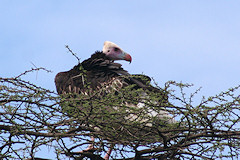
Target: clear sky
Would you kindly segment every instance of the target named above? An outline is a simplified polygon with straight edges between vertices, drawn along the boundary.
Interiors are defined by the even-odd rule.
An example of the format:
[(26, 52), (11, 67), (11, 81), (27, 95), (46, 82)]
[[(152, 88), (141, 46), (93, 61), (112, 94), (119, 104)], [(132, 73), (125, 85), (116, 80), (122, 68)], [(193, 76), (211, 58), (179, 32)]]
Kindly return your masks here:
[(114, 42), (131, 55), (133, 59), (132, 63), (122, 62), (124, 68), (131, 73), (144, 73), (155, 79), (161, 87), (167, 80), (174, 80), (178, 82), (189, 83), (195, 84), (196, 88), (203, 87), (201, 94), (209, 96), (214, 95), (222, 91), (240, 84), (240, 1), (234, 0), (136, 0), (123, 0), (119, 1), (109, 0), (73, 1), (53, 0), (49, 1), (37, 0), (31, 1), (23, 0), (19, 1), (9, 0), (2, 0), (0, 3), (0, 51), (0, 76), (5, 77), (11, 77), (19, 74), (34, 67), (32, 63), (38, 67), (44, 67), (54, 72), (46, 73), (41, 71), (30, 75), (25, 78), (30, 81), (48, 89), (55, 90), (54, 81), (55, 75), (59, 72), (71, 69), (78, 61), (66, 50), (65, 45), (68, 45), (83, 60), (87, 58), (97, 50), (101, 50), (105, 39)]

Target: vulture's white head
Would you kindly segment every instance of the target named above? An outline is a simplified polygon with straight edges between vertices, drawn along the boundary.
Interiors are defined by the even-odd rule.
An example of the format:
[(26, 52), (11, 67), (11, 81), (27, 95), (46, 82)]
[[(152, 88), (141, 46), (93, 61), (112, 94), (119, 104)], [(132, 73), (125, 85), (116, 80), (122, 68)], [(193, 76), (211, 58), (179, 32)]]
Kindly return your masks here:
[(115, 60), (125, 60), (130, 62), (131, 64), (132, 59), (130, 55), (122, 50), (119, 46), (114, 43), (109, 41), (105, 41), (104, 44), (102, 52), (107, 55), (110, 59)]

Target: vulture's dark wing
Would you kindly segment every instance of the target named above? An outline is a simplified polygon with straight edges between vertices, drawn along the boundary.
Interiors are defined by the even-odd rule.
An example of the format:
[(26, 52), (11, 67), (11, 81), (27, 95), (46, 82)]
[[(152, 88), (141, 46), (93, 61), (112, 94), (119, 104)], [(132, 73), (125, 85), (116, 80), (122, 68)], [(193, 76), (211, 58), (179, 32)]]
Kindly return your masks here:
[(114, 77), (117, 77), (121, 75), (128, 75), (128, 72), (123, 69), (119, 63), (115, 63), (107, 58), (105, 55), (100, 52), (97, 52), (91, 56), (92, 57), (75, 66), (70, 70), (65, 72), (61, 72), (56, 75), (55, 79), (55, 83), (57, 90), (58, 94), (71, 93), (78, 93), (80, 94), (85, 92), (86, 88), (87, 84), (88, 86), (89, 84), (91, 89), (95, 90), (99, 87), (104, 83), (111, 81)]
[(110, 83), (117, 79), (120, 80), (117, 82), (124, 83), (120, 86), (122, 87), (135, 84), (135, 89), (140, 88), (147, 89), (153, 91), (158, 91), (158, 89), (150, 85), (151, 80), (148, 76), (140, 75), (131, 75), (125, 70), (121, 66), (121, 64), (113, 62), (113, 61), (108, 59), (105, 55), (100, 52), (96, 52), (90, 58), (75, 66), (70, 70), (65, 72), (61, 72), (56, 75), (55, 80), (56, 89), (59, 94), (70, 93), (79, 93), (77, 94), (85, 93), (86, 87), (88, 84), (92, 90), (97, 90), (98, 88)]

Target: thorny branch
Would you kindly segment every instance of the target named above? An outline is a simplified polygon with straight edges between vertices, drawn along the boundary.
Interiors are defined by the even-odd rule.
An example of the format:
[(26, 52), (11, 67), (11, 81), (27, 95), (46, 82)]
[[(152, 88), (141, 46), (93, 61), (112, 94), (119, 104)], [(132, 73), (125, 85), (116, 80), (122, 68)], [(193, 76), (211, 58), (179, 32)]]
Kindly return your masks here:
[[(107, 150), (110, 145), (116, 144), (111, 155), (111, 159), (121, 160), (124, 159), (163, 159), (216, 159), (222, 157), (232, 157), (238, 160), (240, 151), (240, 135), (239, 122), (240, 118), (239, 95), (240, 87), (238, 86), (230, 89), (215, 96), (207, 98), (203, 98), (198, 105), (193, 104), (194, 97), (199, 91), (194, 92), (188, 96), (184, 91), (191, 85), (173, 82), (167, 82), (163, 90), (167, 91), (170, 102), (162, 103), (162, 97), (152, 93), (148, 98), (142, 102), (151, 107), (150, 109), (158, 112), (163, 108), (170, 113), (175, 119), (177, 123), (173, 125), (165, 125), (161, 122), (156, 122), (155, 117), (150, 117), (143, 113), (149, 112), (149, 108), (144, 109), (135, 109), (123, 104), (123, 101), (137, 104), (139, 100), (139, 92), (130, 92), (128, 87), (120, 93), (106, 96), (99, 99), (96, 92), (91, 97), (71, 95), (67, 97), (60, 97), (54, 92), (40, 87), (22, 79), (22, 76), (30, 72), (41, 70), (46, 70), (42, 68), (36, 68), (25, 72), (13, 78), (0, 78), (0, 143), (1, 159), (21, 159), (34, 158), (35, 154), (41, 146), (47, 146), (55, 150), (57, 159), (64, 159), (67, 157), (74, 159), (82, 159), (86, 157), (89, 159), (100, 159)], [(93, 143), (89, 140), (91, 136), (95, 137), (94, 146), (96, 150), (92, 152), (79, 152), (87, 148), (88, 144)], [(124, 118), (132, 114), (138, 115), (137, 119), (144, 119), (141, 123), (124, 119)], [(118, 110), (109, 110), (109, 106), (113, 108), (117, 106)], [(157, 124), (153, 126), (146, 125), (153, 122)]]
[(48, 72), (53, 72), (42, 67), (38, 68), (37, 67), (35, 68), (30, 69), (32, 70), (28, 70), (15, 77), (15, 79), (17, 79), (23, 76), (24, 75), (29, 74), (27, 73), (32, 72), (42, 70)]
[(80, 63), (80, 59), (77, 55), (77, 54), (72, 51), (69, 47), (70, 46), (66, 45), (65, 46), (68, 50), (78, 61), (78, 63)]

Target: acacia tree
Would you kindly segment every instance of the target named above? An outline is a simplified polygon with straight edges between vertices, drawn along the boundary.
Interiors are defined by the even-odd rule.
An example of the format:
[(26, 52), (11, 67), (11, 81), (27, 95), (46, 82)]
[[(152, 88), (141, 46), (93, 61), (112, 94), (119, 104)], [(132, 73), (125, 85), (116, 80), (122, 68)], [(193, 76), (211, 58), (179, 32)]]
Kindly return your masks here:
[[(103, 96), (101, 89), (88, 95), (69, 95), (59, 96), (55, 92), (43, 88), (24, 80), (24, 75), (45, 68), (38, 68), (25, 72), (18, 76), (10, 78), (0, 78), (0, 112), (1, 116), (0, 123), (0, 141), (1, 159), (33, 159), (41, 146), (47, 146), (53, 149), (56, 155), (56, 159), (96, 159), (100, 160), (110, 147), (114, 150), (109, 158), (118, 160), (125, 159), (139, 160), (148, 159), (219, 159), (223, 158), (238, 159), (240, 151), (239, 106), (239, 86), (230, 89), (215, 96), (207, 98), (203, 97), (199, 104), (194, 103), (194, 99), (199, 90), (187, 95), (185, 90), (192, 85), (173, 82), (168, 82), (161, 88), (154, 84), (163, 92), (159, 93), (149, 93), (144, 99), (141, 95), (144, 90), (132, 90), (133, 85), (123, 89), (117, 94), (113, 92)], [(176, 123), (166, 125), (166, 121), (161, 121), (153, 116), (149, 116), (149, 111), (160, 112), (163, 108), (175, 118)], [(136, 104), (140, 101), (148, 107), (137, 108), (127, 104)], [(90, 144), (94, 145), (94, 150), (81, 152)], [(135, 115), (135, 119), (127, 118), (131, 115)], [(90, 141), (91, 137), (95, 137), (95, 142)]]

